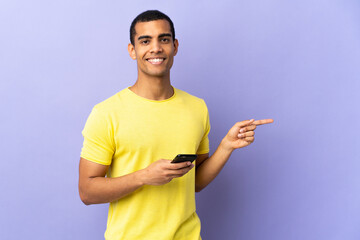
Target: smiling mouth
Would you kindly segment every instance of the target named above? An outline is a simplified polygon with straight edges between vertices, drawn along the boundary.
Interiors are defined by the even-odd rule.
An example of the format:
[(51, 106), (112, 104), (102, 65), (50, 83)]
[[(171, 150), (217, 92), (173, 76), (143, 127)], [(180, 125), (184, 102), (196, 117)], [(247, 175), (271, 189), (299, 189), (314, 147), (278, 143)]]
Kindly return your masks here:
[(145, 59), (152, 64), (156, 64), (154, 65), (159, 64), (160, 64), (166, 59), (164, 58), (147, 58), (149, 59)]

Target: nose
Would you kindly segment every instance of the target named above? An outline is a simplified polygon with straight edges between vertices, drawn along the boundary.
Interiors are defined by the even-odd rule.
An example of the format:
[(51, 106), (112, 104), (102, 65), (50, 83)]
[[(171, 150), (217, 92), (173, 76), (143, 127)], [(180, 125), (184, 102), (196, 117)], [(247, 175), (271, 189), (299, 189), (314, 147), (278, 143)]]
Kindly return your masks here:
[(159, 53), (163, 51), (161, 43), (158, 41), (154, 41), (152, 42), (151, 51), (153, 53)]

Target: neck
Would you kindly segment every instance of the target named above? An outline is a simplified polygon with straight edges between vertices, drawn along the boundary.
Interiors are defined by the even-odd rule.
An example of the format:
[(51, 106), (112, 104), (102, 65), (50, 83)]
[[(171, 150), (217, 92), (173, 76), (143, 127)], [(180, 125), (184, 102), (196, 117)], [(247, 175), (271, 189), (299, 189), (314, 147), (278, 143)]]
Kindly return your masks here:
[(173, 96), (174, 92), (172, 87), (170, 83), (170, 78), (155, 78), (153, 77), (141, 78), (140, 75), (134, 85), (130, 87), (131, 92), (132, 91), (139, 96), (152, 100), (156, 100), (158, 101), (167, 99)]

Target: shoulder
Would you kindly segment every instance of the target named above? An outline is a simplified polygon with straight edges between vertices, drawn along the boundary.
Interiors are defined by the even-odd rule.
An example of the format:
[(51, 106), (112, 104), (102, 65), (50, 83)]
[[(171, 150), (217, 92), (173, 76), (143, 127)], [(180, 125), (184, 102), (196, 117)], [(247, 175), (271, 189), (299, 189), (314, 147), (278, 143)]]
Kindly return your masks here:
[(93, 107), (93, 111), (96, 111), (100, 113), (109, 113), (114, 111), (121, 103), (126, 94), (126, 89), (123, 89), (115, 94), (97, 104)]
[(182, 90), (175, 88), (177, 93), (178, 97), (185, 101), (189, 104), (191, 104), (195, 107), (205, 107), (206, 109), (206, 104), (204, 100), (205, 99), (200, 98)]
[(203, 124), (204, 128), (205, 129), (209, 128), (209, 114), (207, 106), (204, 100), (204, 99), (198, 97), (181, 90), (177, 89), (176, 88), (176, 92), (184, 105), (185, 105), (187, 109), (190, 109), (190, 111), (194, 119), (198, 119)]

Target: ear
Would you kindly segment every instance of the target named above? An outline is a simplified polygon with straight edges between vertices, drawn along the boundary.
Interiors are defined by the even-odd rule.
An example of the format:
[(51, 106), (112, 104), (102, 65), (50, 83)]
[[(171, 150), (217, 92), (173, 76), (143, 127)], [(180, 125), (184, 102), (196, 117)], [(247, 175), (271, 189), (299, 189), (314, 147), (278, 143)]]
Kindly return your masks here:
[(175, 57), (178, 51), (178, 49), (179, 43), (177, 39), (175, 39), (174, 42), (174, 55)]
[(130, 57), (134, 60), (136, 60), (136, 56), (135, 49), (134, 44), (133, 46), (130, 42), (128, 45), (128, 50)]

